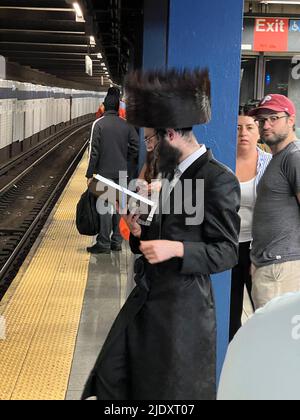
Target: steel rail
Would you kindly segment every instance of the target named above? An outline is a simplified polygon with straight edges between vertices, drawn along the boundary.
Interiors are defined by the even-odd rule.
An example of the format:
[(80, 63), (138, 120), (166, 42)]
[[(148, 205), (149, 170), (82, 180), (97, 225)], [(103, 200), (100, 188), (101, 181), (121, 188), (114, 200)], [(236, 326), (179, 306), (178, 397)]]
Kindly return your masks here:
[(65, 127), (63, 129), (56, 132), (47, 137), (36, 145), (25, 152), (19, 154), (5, 163), (0, 166), (0, 177), (6, 173), (17, 165), (30, 158), (33, 154), (38, 152), (52, 143), (57, 137), (62, 136), (68, 132), (69, 132), (81, 125), (83, 123), (88, 122), (92, 123), (92, 119), (85, 119), (87, 120), (80, 121)]
[(0, 270), (0, 286), (4, 278), (7, 273), (11, 268), (19, 254), (21, 254), (23, 248), (40, 221), (45, 215), (55, 197), (63, 186), (65, 182), (70, 176), (76, 167), (79, 161), (82, 157), (89, 143), (89, 140), (87, 140), (71, 163), (58, 183), (55, 188), (51, 193), (43, 207), (39, 212), (31, 224), (26, 231), (16, 247), (13, 252)]
[(66, 137), (63, 138), (60, 142), (56, 144), (50, 149), (41, 156), (13, 179), (0, 189), (0, 199), (3, 194), (4, 194), (9, 190), (19, 181), (27, 174), (37, 165), (43, 160), (46, 158), (55, 150), (68, 140), (75, 134), (87, 127), (92, 123), (90, 122), (89, 122), (74, 131)]

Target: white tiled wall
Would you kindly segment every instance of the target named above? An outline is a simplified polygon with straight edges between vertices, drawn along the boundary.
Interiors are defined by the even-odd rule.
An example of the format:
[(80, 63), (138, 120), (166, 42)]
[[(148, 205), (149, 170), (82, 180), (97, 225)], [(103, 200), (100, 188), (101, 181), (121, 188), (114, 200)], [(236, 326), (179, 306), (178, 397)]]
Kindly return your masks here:
[[(8, 89), (12, 97), (8, 99), (2, 98), (0, 92), (0, 149), (7, 146), (13, 142), (21, 141), (51, 126), (66, 122), (72, 119), (96, 112), (104, 98), (103, 93), (49, 87), (24, 83), (0, 80), (0, 89)], [(39, 93), (43, 95), (43, 98), (38, 97)], [(27, 95), (25, 100), (22, 95)], [(30, 94), (30, 99), (27, 98)]]

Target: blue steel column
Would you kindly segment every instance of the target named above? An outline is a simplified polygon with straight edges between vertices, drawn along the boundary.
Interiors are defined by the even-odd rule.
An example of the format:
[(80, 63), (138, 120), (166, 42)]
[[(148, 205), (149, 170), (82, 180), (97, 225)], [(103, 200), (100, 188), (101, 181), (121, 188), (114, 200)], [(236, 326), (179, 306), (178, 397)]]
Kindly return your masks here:
[[(167, 64), (168, 67), (209, 67), (212, 81), (212, 95), (213, 115), (212, 122), (206, 126), (196, 127), (196, 133), (200, 141), (204, 143), (211, 148), (216, 158), (230, 167), (234, 170), (236, 157), (236, 131), (239, 96), (241, 47), (241, 40), (243, 21), (243, 0), (184, 0), (145, 0), (146, 9), (145, 14), (144, 68), (163, 67)], [(230, 293), (231, 277), (229, 272), (213, 277), (213, 282), (217, 307), (218, 329), (218, 378), (222, 367), (228, 344)]]
[[(144, 35), (143, 58), (143, 69), (165, 68), (167, 64), (167, 53), (168, 31), (168, 22), (169, 0), (144, 0)], [(146, 150), (143, 140), (141, 140), (140, 155), (140, 159), (139, 166), (142, 167), (145, 161)], [(141, 130), (142, 137), (143, 139), (143, 130)]]
[[(212, 97), (213, 113), (212, 121), (209, 125), (196, 129), (197, 137), (211, 148), (216, 158), (235, 170), (236, 152), (237, 118), (239, 97), (240, 75), (241, 43), (243, 20), (243, 0), (228, 0), (224, 1), (216, 0), (170, 0), (168, 59), (168, 66), (209, 67), (212, 83)], [(228, 335), (231, 277), (229, 273), (216, 276), (213, 281), (217, 305), (218, 329), (218, 377), (222, 366), (227, 349)]]
[(168, 31), (168, 22), (169, 0), (144, 0), (144, 46), (143, 67), (146, 69), (153, 69), (153, 67), (165, 68), (167, 64), (167, 53)]

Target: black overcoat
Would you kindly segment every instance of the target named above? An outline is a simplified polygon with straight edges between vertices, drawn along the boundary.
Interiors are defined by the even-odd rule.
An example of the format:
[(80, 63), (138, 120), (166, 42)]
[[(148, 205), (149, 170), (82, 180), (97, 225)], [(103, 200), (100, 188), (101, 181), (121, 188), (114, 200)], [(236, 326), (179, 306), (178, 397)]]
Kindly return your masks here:
[[(159, 239), (184, 242), (184, 259), (176, 258), (162, 264), (150, 265), (142, 256), (136, 263), (136, 279), (137, 286), (123, 307), (110, 332), (85, 388), (83, 398), (95, 396), (102, 400), (212, 400), (216, 398), (216, 327), (215, 308), (210, 275), (228, 270), (238, 263), (238, 239), (240, 224), (238, 213), (240, 202), (240, 185), (233, 173), (214, 159), (209, 150), (183, 174), (181, 179), (204, 180), (205, 192), (205, 203), (204, 222), (199, 226), (186, 226), (186, 217), (190, 218), (192, 214), (172, 214), (174, 207), (171, 203), (171, 214), (162, 216), (158, 215), (149, 228), (143, 228), (142, 240), (152, 240)], [(131, 237), (131, 248), (134, 253), (139, 254), (139, 240)], [(171, 202), (176, 190), (176, 187), (169, 198)], [(196, 194), (193, 188), (192, 198), (194, 203)]]

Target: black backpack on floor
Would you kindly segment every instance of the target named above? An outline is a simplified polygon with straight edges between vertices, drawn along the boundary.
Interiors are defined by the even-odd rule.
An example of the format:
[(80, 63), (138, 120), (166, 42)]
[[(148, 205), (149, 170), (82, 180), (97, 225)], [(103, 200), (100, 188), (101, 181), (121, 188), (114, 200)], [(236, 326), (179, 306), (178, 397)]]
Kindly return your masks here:
[(94, 236), (99, 234), (100, 226), (100, 222), (99, 215), (96, 208), (97, 197), (87, 190), (82, 196), (77, 206), (76, 215), (76, 226), (78, 231), (81, 235), (90, 236)]

